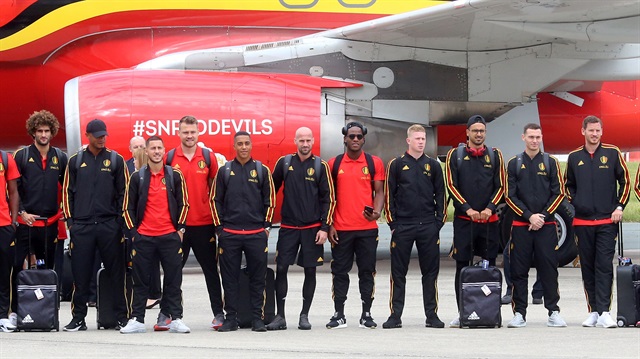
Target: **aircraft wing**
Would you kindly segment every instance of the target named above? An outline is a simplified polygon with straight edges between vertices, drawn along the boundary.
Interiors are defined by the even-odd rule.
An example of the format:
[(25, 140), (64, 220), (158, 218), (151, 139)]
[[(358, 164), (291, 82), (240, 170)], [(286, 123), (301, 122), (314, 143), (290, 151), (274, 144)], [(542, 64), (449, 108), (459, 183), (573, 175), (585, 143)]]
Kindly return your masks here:
[[(374, 20), (323, 32), (319, 36), (390, 45), (439, 50), (480, 52), (485, 51), (508, 50), (551, 44), (558, 45), (576, 45), (573, 57), (588, 58), (603, 58), (638, 57), (638, 52), (623, 53), (622, 48), (596, 49), (601, 46), (624, 43), (640, 44), (640, 3), (636, 0), (483, 0), (458, 1)], [(598, 56), (584, 54), (578, 55), (577, 51), (586, 52), (605, 52)], [(596, 46), (581, 49), (587, 42)], [(569, 49), (562, 49), (567, 57), (570, 53)]]
[(341, 79), (361, 83), (362, 87), (345, 96), (348, 104), (359, 103), (346, 113), (413, 121), (428, 112), (433, 124), (460, 121), (470, 112), (481, 113), (493, 119), (519, 104), (532, 101), (539, 91), (574, 91), (593, 82), (640, 79), (640, 6), (637, 0), (466, 0), (457, 1), (347, 26), (287, 41), (184, 52), (164, 56), (141, 64), (139, 68), (295, 73)]

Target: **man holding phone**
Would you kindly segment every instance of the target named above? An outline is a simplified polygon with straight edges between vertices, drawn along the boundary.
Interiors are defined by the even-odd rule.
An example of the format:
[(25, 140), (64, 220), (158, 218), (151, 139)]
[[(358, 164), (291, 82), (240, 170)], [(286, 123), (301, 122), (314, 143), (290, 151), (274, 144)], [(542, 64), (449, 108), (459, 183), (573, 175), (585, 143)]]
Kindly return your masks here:
[[(376, 220), (380, 217), (384, 200), (384, 164), (380, 158), (366, 153), (362, 149), (367, 131), (365, 126), (357, 122), (351, 122), (342, 128), (343, 139), (346, 150), (345, 154), (339, 155), (329, 161), (336, 192), (336, 208), (333, 225), (329, 229), (329, 239), (332, 245), (332, 256), (331, 269), (333, 277), (333, 294), (335, 313), (326, 326), (329, 329), (347, 328), (344, 310), (349, 284), (349, 272), (353, 266), (354, 254), (358, 268), (359, 283), (362, 305), (362, 312), (359, 324), (361, 328), (373, 329), (377, 327), (370, 313), (372, 302), (374, 298), (374, 283), (376, 256), (378, 241), (378, 228)], [(366, 211), (365, 206), (371, 207)]]
[(415, 124), (409, 127), (407, 135), (408, 150), (403, 155), (391, 160), (387, 170), (387, 181), (385, 185), (385, 215), (392, 232), (390, 252), (391, 256), (391, 287), (390, 305), (391, 315), (383, 325), (384, 329), (402, 328), (401, 317), (404, 305), (406, 280), (411, 253), (414, 241), (417, 247), (422, 278), (423, 300), (426, 318), (425, 327), (443, 328), (444, 324), (437, 315), (437, 279), (439, 271), (439, 232), (445, 222), (445, 188), (441, 166), (437, 160), (424, 154), (426, 142), (426, 131), (423, 126)]

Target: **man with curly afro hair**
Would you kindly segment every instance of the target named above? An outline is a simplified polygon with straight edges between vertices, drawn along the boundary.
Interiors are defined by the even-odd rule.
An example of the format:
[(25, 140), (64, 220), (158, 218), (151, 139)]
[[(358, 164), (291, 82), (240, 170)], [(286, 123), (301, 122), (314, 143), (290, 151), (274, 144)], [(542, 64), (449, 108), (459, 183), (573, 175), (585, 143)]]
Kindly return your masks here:
[[(14, 155), (17, 167), (21, 175), (17, 180), (19, 196), (18, 225), (16, 232), (16, 260), (13, 272), (13, 298), (17, 298), (17, 274), (22, 269), (24, 260), (29, 253), (28, 237), (31, 230), (31, 246), (37, 259), (44, 259), (46, 268), (52, 269), (57, 261), (56, 270), (60, 279), (62, 275), (61, 266), (62, 258), (54, 261), (58, 239), (58, 223), (61, 217), (59, 190), (63, 182), (65, 170), (67, 166), (67, 155), (58, 148), (51, 146), (51, 140), (57, 134), (60, 127), (58, 120), (50, 111), (42, 110), (33, 113), (26, 121), (26, 127), (28, 134), (33, 138), (33, 143), (17, 150)], [(15, 313), (18, 304), (13, 300), (11, 310)], [(62, 241), (58, 252), (62, 253)], [(45, 237), (48, 242), (45, 251)], [(13, 312), (9, 319), (14, 320)], [(37, 220), (37, 218), (46, 218), (46, 220)]]

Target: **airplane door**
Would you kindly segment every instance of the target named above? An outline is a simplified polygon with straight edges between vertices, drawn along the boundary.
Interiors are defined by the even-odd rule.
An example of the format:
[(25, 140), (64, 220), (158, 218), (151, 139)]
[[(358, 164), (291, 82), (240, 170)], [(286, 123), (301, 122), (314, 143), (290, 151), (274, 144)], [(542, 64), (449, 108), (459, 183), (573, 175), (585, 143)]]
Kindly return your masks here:
[(345, 100), (346, 90), (342, 88), (326, 88), (321, 91), (320, 101), (321, 103), (320, 140), (320, 153), (321, 157), (327, 160), (335, 156), (344, 152), (343, 137), (341, 131), (345, 124)]

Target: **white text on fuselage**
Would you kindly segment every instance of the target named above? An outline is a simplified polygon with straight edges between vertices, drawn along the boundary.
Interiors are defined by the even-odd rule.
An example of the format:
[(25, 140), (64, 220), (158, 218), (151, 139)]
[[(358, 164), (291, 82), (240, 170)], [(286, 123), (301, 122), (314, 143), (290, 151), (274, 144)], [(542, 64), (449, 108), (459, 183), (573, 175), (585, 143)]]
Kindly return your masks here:
[[(272, 120), (268, 119), (211, 119), (207, 120), (198, 120), (198, 130), (200, 135), (233, 135), (238, 132), (245, 131), (252, 135), (269, 135), (273, 133)], [(175, 136), (179, 134), (179, 120), (137, 120), (133, 122), (133, 132), (134, 136), (164, 136), (162, 135)]]

